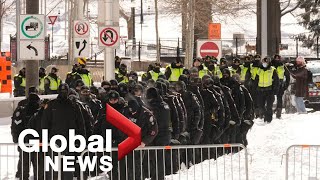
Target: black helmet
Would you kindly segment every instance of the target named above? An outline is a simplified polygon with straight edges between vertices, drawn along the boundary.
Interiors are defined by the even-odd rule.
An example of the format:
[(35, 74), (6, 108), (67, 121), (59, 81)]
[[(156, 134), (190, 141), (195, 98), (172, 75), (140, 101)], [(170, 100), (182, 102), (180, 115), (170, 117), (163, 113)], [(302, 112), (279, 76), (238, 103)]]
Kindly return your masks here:
[(120, 97), (119, 93), (117, 91), (111, 90), (110, 90), (107, 96), (108, 96), (109, 99), (119, 99)]

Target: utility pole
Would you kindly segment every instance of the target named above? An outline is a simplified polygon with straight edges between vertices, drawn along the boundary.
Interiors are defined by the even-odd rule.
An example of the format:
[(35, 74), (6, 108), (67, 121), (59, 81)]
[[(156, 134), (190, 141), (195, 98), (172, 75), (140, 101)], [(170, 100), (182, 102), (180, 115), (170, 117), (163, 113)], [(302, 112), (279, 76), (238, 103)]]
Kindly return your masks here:
[[(26, 64), (26, 94), (27, 96), (29, 87), (33, 86), (38, 87), (39, 83), (39, 75), (38, 71), (39, 67), (39, 61), (35, 60), (28, 60), (28, 62)], [(26, 14), (39, 14), (39, 0), (26, 0)], [(16, 30), (19, 31), (19, 28)], [(19, 14), (16, 15), (19, 16)], [(18, 34), (19, 32), (18, 31), (17, 33)], [(19, 43), (21, 42), (16, 42)]]
[(68, 28), (69, 34), (68, 32), (69, 49), (69, 54), (67, 55), (69, 55), (68, 59), (69, 57), (69, 64), (73, 64), (74, 61), (73, 56), (73, 28), (74, 12), (74, 8), (75, 0), (68, 0), (68, 11), (69, 13), (68, 17), (68, 21), (69, 27)]
[[(115, 78), (115, 74), (114, 70), (115, 70), (114, 56), (114, 52), (113, 48), (107, 47), (105, 47), (105, 52), (104, 57), (105, 55), (104, 68), (104, 79), (106, 80), (110, 80)], [(113, 26), (113, 0), (105, 0), (105, 25), (108, 26)]]

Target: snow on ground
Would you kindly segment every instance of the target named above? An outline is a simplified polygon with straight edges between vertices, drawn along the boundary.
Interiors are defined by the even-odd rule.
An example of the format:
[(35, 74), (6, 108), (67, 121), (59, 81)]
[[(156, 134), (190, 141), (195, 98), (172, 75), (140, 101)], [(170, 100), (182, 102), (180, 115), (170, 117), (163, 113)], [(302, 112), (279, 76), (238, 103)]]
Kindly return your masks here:
[[(283, 157), (283, 161), (281, 165), (282, 155), (286, 153), (286, 149), (293, 144), (316, 144), (320, 145), (319, 133), (320, 121), (320, 112), (316, 112), (312, 113), (299, 115), (297, 114), (283, 114), (282, 120), (274, 119), (271, 124), (262, 125), (260, 120), (256, 119), (255, 124), (248, 134), (248, 142), (249, 140), (248, 153), (252, 156), (249, 156), (249, 179), (260, 180), (267, 180), (272, 179), (276, 180), (281, 179), (285, 179), (285, 157)], [(320, 175), (320, 171), (315, 160), (319, 155), (319, 149), (315, 149), (311, 150), (311, 157), (308, 156), (309, 149), (304, 150), (302, 153), (300, 148), (295, 149), (295, 158), (291, 155), (289, 159), (291, 168), (290, 169), (290, 177), (300, 178), (299, 174), (301, 169), (299, 163), (302, 159), (297, 156), (303, 154), (303, 165), (309, 165), (309, 157), (312, 170), (311, 168), (309, 176), (309, 168), (303, 168), (303, 174), (308, 174), (300, 179), (307, 179), (305, 180), (316, 179), (315, 167)], [(226, 170), (230, 166), (231, 155), (218, 158), (218, 163), (214, 160), (210, 160), (210, 167), (208, 160), (191, 168), (188, 171), (183, 169), (180, 173), (180, 177), (186, 179), (186, 174), (188, 174), (188, 179), (217, 179), (215, 175), (216, 167), (216, 163), (222, 168), (224, 158), (226, 161)], [(1, 156), (0, 171), (1, 169), (0, 179), (7, 177), (6, 174), (7, 169), (9, 177), (13, 176), (15, 167), (12, 161), (6, 161), (3, 155), (9, 151), (5, 148), (0, 148)], [(0, 143), (12, 143), (10, 131), (10, 118), (0, 118)], [(242, 152), (237, 154), (233, 155), (233, 162), (237, 162), (238, 157), (243, 158), (244, 152)], [(244, 179), (243, 175), (241, 178), (237, 177), (238, 172), (236, 171), (237, 163), (233, 165), (235, 173), (233, 179)], [(294, 158), (296, 159), (295, 170), (299, 172), (297, 174), (293, 174), (293, 168), (294, 164), (292, 163)], [(225, 177), (219, 176), (219, 179), (232, 179), (230, 176)], [(16, 152), (9, 149), (11, 155)], [(178, 178), (179, 174), (174, 176), (174, 180)], [(202, 176), (201, 168), (205, 168)], [(210, 170), (211, 178), (209, 178), (209, 166)]]

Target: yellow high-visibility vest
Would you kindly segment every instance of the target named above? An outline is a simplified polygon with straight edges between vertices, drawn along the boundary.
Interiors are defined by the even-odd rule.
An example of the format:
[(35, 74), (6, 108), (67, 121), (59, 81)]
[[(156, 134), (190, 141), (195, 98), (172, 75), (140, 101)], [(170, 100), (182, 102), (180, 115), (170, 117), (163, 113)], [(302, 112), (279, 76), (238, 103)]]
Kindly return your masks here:
[(49, 75), (45, 77), (48, 79), (49, 79), (50, 83), (50, 88), (49, 86), (50, 90), (54, 91), (58, 90), (59, 85), (60, 87), (61, 82), (60, 78), (56, 78), (58, 79), (56, 80), (50, 76)]
[(284, 65), (280, 66), (278, 66), (276, 70), (277, 70), (277, 73), (280, 80), (283, 80), (284, 78), (285, 68), (284, 70)]
[(208, 69), (209, 68), (205, 67), (203, 69), (199, 71), (199, 78), (202, 78), (203, 76), (208, 74)]
[(121, 78), (123, 77), (123, 80), (118, 83), (128, 83), (129, 81), (129, 80), (127, 76), (123, 76), (122, 74), (118, 74), (118, 77)]
[(40, 91), (44, 91), (45, 89), (45, 77), (41, 78), (40, 77), (39, 88)]
[(169, 78), (169, 81), (172, 82), (177, 82), (179, 79), (180, 75), (184, 74), (183, 73), (184, 68), (172, 68), (170, 64), (169, 67), (171, 71), (171, 74)]
[(151, 76), (154, 81), (158, 81), (157, 80), (159, 76), (159, 75), (163, 75), (163, 73), (159, 72), (161, 73), (157, 73), (152, 70), (149, 72)]
[(86, 74), (79, 74), (82, 79), (82, 81), (83, 81), (85, 86), (90, 87), (91, 87), (92, 83), (92, 78), (90, 73)]
[(241, 69), (240, 78), (241, 81), (245, 81), (245, 79), (247, 72), (249, 68), (244, 66), (240, 66)]
[(275, 69), (276, 68), (272, 67), (271, 68), (265, 71), (263, 69), (259, 69), (257, 74), (259, 77), (259, 81), (258, 86), (261, 87), (267, 87), (272, 86), (273, 80), (273, 74)]
[(22, 76), (18, 74), (14, 76), (16, 77), (14, 78), (18, 77), (22, 79), (22, 81), (20, 85), (22, 87), (26, 87), (26, 81), (25, 77), (22, 77)]
[(258, 72), (259, 68), (260, 67), (255, 67), (251, 66), (250, 71), (251, 75), (251, 79), (254, 80)]

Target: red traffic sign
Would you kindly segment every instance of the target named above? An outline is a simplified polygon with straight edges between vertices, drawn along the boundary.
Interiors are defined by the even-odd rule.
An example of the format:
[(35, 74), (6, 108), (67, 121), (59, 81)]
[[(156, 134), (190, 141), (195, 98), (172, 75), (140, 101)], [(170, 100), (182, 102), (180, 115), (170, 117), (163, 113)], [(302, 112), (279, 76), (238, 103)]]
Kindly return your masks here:
[(76, 33), (77, 34), (80, 36), (83, 36), (87, 34), (89, 30), (89, 26), (87, 22), (80, 21), (76, 21), (74, 26), (74, 30)]
[(48, 24), (54, 25), (57, 18), (57, 16), (48, 16), (48, 17), (50, 21), (50, 23)]
[(113, 46), (117, 43), (119, 39), (119, 35), (117, 30), (114, 28), (109, 27), (102, 29), (100, 32), (99, 36), (100, 42), (104, 45), (109, 47)]
[(129, 137), (118, 145), (118, 160), (120, 160), (125, 157), (125, 156), (131, 152), (141, 144), (141, 128), (131, 121), (124, 116), (109, 105), (107, 103), (106, 108), (106, 121), (110, 123), (122, 132), (126, 134)]
[(200, 53), (201, 57), (210, 56), (218, 57), (219, 55), (220, 50), (217, 44), (213, 42), (207, 42), (203, 44), (202, 44), (200, 48)]

